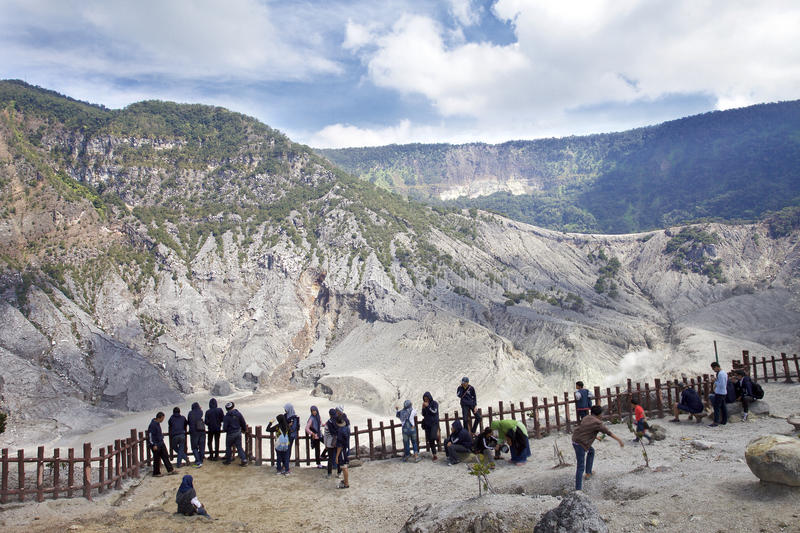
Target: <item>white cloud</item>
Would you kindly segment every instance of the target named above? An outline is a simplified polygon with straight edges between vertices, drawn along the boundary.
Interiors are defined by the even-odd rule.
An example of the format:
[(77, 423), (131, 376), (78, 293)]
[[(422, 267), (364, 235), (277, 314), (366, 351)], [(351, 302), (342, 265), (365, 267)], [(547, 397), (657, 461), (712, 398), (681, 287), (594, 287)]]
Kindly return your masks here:
[(472, 6), (471, 0), (448, 0), (450, 5), (450, 12), (454, 19), (456, 19), (462, 26), (471, 26), (476, 24), (479, 20), (479, 11)]

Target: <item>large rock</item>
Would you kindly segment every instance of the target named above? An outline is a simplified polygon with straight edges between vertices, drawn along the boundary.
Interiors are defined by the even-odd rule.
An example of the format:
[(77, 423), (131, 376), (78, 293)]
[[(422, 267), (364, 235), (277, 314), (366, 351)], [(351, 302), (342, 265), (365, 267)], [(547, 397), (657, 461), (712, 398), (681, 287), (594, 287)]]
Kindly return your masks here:
[(226, 396), (231, 395), (233, 391), (230, 384), (226, 381), (222, 380), (223, 381), (217, 381), (211, 390), (211, 394), (215, 396)]
[[(770, 411), (769, 404), (763, 400), (759, 400), (752, 402), (749, 406), (749, 413), (755, 415), (769, 415)], [(727, 406), (729, 416), (737, 415), (741, 415), (743, 411), (742, 406), (740, 402), (726, 404)]]
[(607, 533), (608, 529), (597, 509), (586, 495), (580, 491), (574, 491), (565, 497), (559, 506), (547, 512), (541, 519), (534, 529), (534, 533)]
[(459, 501), (436, 504), (429, 504), (416, 508), (401, 530), (401, 533), (466, 533), (470, 532), (491, 533), (504, 533), (512, 531), (530, 531), (532, 527), (547, 505), (552, 505), (553, 498), (548, 497), (532, 498), (525, 496), (501, 494), (490, 494), (482, 497)]
[(759, 437), (750, 441), (745, 452), (746, 461), (750, 469), (760, 480), (792, 486), (800, 486), (800, 440), (788, 436), (775, 434)]
[(666, 440), (667, 430), (664, 426), (657, 424), (650, 424), (650, 432), (654, 440), (659, 441)]

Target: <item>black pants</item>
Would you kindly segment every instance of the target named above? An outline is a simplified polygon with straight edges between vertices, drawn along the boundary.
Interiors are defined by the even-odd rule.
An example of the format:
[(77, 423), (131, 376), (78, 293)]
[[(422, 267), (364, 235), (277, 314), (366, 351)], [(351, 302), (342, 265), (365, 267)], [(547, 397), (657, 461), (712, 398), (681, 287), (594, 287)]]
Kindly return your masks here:
[(219, 459), (219, 448), (221, 431), (209, 431), (207, 432), (209, 460), (215, 460)]
[(715, 394), (713, 399), (714, 417), (714, 423), (724, 424), (723, 425), (727, 424), (728, 418), (728, 414), (726, 400), (726, 395), (722, 394)]
[(310, 442), (311, 448), (314, 450), (315, 454), (315, 461), (318, 466), (321, 464), (320, 447), (320, 440), (318, 439), (314, 439), (312, 438)]
[(749, 406), (752, 401), (753, 401), (753, 397), (744, 394), (741, 396), (741, 400), (742, 408), (744, 413), (748, 413), (749, 411)]
[(435, 457), (438, 453), (439, 449), (439, 429), (438, 424), (429, 428), (427, 427), (424, 428), (425, 433), (426, 445), (427, 450), (431, 452)]
[(577, 417), (577, 421), (580, 423), (581, 420), (590, 413), (590, 409), (588, 408), (577, 408), (576, 411)]
[(169, 453), (166, 444), (162, 442), (153, 450), (153, 474), (157, 476), (161, 474), (161, 463), (163, 463), (168, 472), (172, 472), (174, 468), (171, 464), (169, 458)]
[(460, 462), (459, 454), (466, 454), (471, 453), (471, 450), (465, 446), (458, 444), (452, 444), (446, 447), (447, 456), (450, 462), (454, 464)]
[(333, 466), (335, 462), (336, 448), (326, 448), (327, 458), (328, 459), (327, 464), (327, 471), (328, 475), (331, 475)]

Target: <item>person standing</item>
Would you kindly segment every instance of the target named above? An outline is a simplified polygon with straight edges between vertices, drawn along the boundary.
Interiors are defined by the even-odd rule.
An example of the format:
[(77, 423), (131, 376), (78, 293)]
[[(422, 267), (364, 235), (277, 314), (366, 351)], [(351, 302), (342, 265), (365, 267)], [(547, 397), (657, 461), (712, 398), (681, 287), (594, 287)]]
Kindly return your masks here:
[(653, 439), (651, 435), (646, 432), (649, 428), (644, 409), (637, 398), (631, 398), (631, 403), (634, 407), (634, 417), (636, 425), (636, 429), (635, 433), (636, 437), (632, 442), (638, 443), (642, 437), (648, 438), (648, 444), (652, 444)]
[(187, 418), (189, 427), (190, 439), (190, 444), (195, 460), (195, 467), (202, 467), (204, 461), (205, 447), (205, 425), (203, 421), (203, 412), (199, 404), (196, 401), (192, 406)]
[(716, 373), (716, 378), (714, 384), (714, 397), (712, 401), (714, 412), (714, 422), (708, 427), (716, 427), (720, 425), (726, 425), (728, 420), (727, 403), (726, 405), (727, 395), (727, 391), (728, 377), (726, 372), (722, 370), (718, 362), (711, 363), (712, 370)]
[(305, 433), (311, 440), (310, 444), (315, 453), (315, 460), (317, 468), (325, 468), (321, 463), (321, 458), (325, 456), (326, 450), (320, 455), (320, 446), (322, 438), (322, 426), (321, 419), (318, 408), (315, 406), (311, 406), (310, 413), (305, 429)]
[[(471, 427), (470, 422), (470, 416), (476, 414), (477, 399), (476, 392), (473, 386), (470, 385), (469, 378), (465, 376), (461, 379), (461, 384), (457, 389), (457, 395), (460, 400), (460, 404), (462, 412), (463, 427), (469, 431)], [(472, 434), (477, 427), (478, 423), (477, 417), (471, 431)]]
[(591, 391), (585, 389), (582, 381), (576, 381), (576, 390), (574, 395), (576, 403), (576, 408), (577, 420), (579, 423), (581, 419), (590, 413), (591, 401), (594, 397)]
[(209, 408), (205, 414), (205, 424), (207, 427), (207, 432), (209, 455), (209, 460), (214, 461), (219, 460), (219, 447), (222, 423), (224, 416), (224, 412), (218, 407), (216, 398), (211, 398), (209, 402)]
[(290, 462), (293, 446), (298, 437), (300, 425), (300, 418), (296, 414), (293, 406), (290, 402), (284, 405), (286, 421), (288, 426), (289, 448), (288, 459)]
[(604, 433), (618, 442), (620, 447), (624, 447), (623, 441), (608, 429), (599, 417), (602, 413), (602, 407), (598, 405), (590, 407), (590, 414), (583, 418), (572, 434), (572, 443), (576, 456), (576, 467), (575, 490), (582, 490), (582, 485), (584, 477), (584, 472), (587, 479), (591, 477), (595, 450), (592, 445), (599, 432)]
[[(332, 408), (329, 411), (329, 420), (325, 422), (324, 434), (324, 438), (327, 454), (328, 452), (327, 474), (327, 478), (330, 479), (332, 475), (332, 468), (336, 460), (336, 451), (337, 435), (338, 429), (336, 423), (337, 413), (336, 409)], [(337, 475), (341, 470), (337, 469)]]
[(348, 457), (349, 453), (350, 429), (343, 412), (337, 413), (337, 434), (336, 463), (343, 473), (343, 480), (339, 483), (338, 488), (343, 489), (349, 488), (349, 474), (348, 467), (349, 461)]
[(285, 414), (280, 414), (276, 416), (277, 424), (272, 425), (275, 421), (269, 421), (266, 431), (270, 433), (277, 433), (277, 438), (275, 447), (276, 455), (276, 466), (277, 474), (290, 475), (289, 456), (289, 451), (290, 447), (288, 433), (288, 426), (286, 420)]
[(247, 466), (247, 458), (242, 445), (242, 434), (246, 431), (247, 426), (244, 418), (236, 408), (234, 402), (229, 402), (225, 404), (226, 413), (223, 419), (223, 429), (226, 433), (226, 455), (223, 464), (231, 464), (233, 449), (235, 446), (241, 461), (239, 466)]
[(158, 412), (149, 425), (147, 432), (147, 441), (153, 455), (153, 477), (162, 477), (160, 468), (162, 462), (169, 474), (174, 474), (174, 469), (169, 460), (169, 455), (163, 435), (161, 424), (164, 420), (165, 416), (164, 412)]
[(182, 467), (182, 460), (189, 464), (189, 459), (186, 450), (186, 433), (188, 426), (187, 420), (180, 412), (180, 407), (174, 407), (173, 413), (168, 422), (168, 427), (171, 449), (175, 452), (177, 457), (176, 465), (177, 469)]
[(415, 423), (415, 418), (417, 414), (416, 410), (414, 409), (410, 400), (405, 400), (403, 410), (396, 410), (396, 416), (400, 419), (404, 448), (404, 455), (402, 461), (407, 462), (410, 456), (411, 448), (413, 448), (414, 454), (414, 462), (419, 462), (419, 454), (417, 434)]
[(439, 408), (438, 403), (432, 397), (431, 392), (425, 392), (423, 396), (423, 409), (422, 407), (423, 420), (422, 425), (425, 432), (426, 444), (427, 450), (432, 453), (433, 461), (438, 461), (439, 437)]

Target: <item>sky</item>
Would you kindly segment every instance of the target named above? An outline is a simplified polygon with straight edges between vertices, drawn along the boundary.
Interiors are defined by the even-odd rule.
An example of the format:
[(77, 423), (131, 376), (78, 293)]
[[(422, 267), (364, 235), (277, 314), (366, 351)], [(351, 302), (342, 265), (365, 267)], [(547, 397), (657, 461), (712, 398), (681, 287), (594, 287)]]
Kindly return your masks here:
[(218, 105), (253, 116), (299, 142), (320, 148), (430, 142), (498, 142), (627, 130), (709, 111), (800, 98), (800, 2), (793, 0), (334, 0), (323, 1), (259, 0), (0, 0), (0, 78), (22, 80), (86, 101), (117, 109), (146, 98)]

